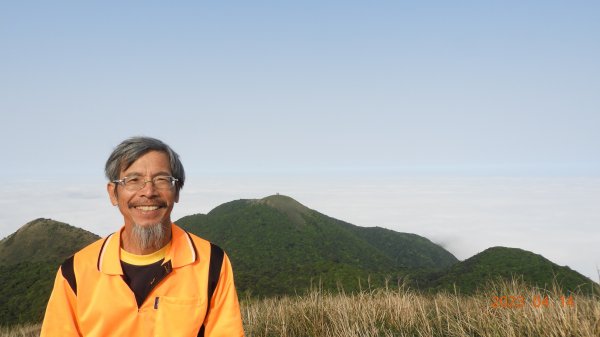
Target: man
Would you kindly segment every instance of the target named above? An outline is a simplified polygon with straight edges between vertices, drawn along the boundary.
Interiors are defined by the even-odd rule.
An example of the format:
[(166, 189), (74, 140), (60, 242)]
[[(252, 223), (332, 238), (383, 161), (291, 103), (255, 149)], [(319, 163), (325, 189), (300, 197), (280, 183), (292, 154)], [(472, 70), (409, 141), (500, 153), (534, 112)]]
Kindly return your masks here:
[(223, 251), (209, 242), (185, 231), (171, 222), (170, 214), (185, 180), (184, 170), (178, 155), (170, 147), (159, 140), (146, 137), (135, 137), (126, 140), (116, 147), (106, 162), (105, 172), (108, 179), (107, 190), (112, 204), (118, 207), (124, 218), (124, 226), (118, 231), (84, 248), (62, 264), (57, 274), (53, 290), (46, 310), (41, 337), (60, 337), (83, 336), (87, 337), (114, 336), (132, 337), (243, 336), (241, 317), (230, 261)]

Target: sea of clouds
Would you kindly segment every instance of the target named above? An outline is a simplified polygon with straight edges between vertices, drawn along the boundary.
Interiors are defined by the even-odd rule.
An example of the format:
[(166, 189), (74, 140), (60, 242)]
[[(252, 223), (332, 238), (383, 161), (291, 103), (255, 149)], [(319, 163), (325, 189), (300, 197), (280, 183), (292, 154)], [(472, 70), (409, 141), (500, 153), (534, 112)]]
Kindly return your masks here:
[[(600, 206), (600, 177), (490, 177), (392, 176), (372, 177), (296, 174), (245, 175), (233, 174), (224, 175), (196, 173), (190, 175), (172, 215), (173, 221), (188, 214), (206, 213), (222, 203), (238, 199), (261, 198), (278, 193), (292, 197), (306, 206), (335, 218), (361, 226), (376, 226), (422, 235), (443, 246), (462, 261), (492, 246), (518, 247), (542, 255), (560, 265), (567, 265), (595, 281), (599, 281), (598, 268), (600, 264)], [(118, 209), (110, 204), (106, 191), (106, 182), (102, 180), (73, 180), (65, 183), (51, 180), (33, 181), (15, 181), (3, 185), (0, 200), (0, 237), (7, 236), (29, 221), (42, 217), (62, 221), (104, 236), (119, 228), (123, 221)]]

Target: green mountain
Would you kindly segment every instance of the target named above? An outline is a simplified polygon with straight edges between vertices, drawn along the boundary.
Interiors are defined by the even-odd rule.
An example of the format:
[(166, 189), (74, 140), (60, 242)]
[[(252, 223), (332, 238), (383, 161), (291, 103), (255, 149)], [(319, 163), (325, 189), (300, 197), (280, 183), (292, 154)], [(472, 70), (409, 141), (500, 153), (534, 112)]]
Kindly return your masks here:
[(0, 266), (4, 266), (13, 265), (25, 262), (51, 262), (58, 263), (63, 261), (67, 257), (88, 244), (100, 238), (100, 237), (82, 229), (71, 226), (67, 224), (49, 219), (40, 218), (32, 221), (23, 226), (14, 233), (5, 238), (0, 241)]
[[(541, 256), (521, 249), (498, 247), (488, 249), (462, 262), (441, 247), (418, 235), (397, 232), (379, 227), (370, 228), (360, 227), (330, 217), (308, 208), (291, 198), (279, 194), (261, 199), (237, 200), (220, 205), (208, 213), (188, 216), (176, 221), (184, 228), (214, 242), (226, 250), (234, 266), (239, 295), (269, 296), (301, 292), (312, 285), (335, 291), (340, 285), (347, 291), (383, 286), (387, 280), (393, 287), (397, 281), (408, 282), (411, 287), (425, 291), (454, 290), (454, 284), (462, 294), (472, 294), (492, 279), (520, 277), (528, 284), (548, 288), (555, 279), (565, 291), (581, 290), (585, 293), (590, 293), (599, 286), (575, 271), (555, 264)], [(97, 235), (50, 219), (37, 219), (27, 224), (0, 242), (0, 326), (29, 322), (39, 322), (42, 318), (58, 266), (67, 257), (84, 246), (98, 239)]]
[(327, 216), (308, 208), (291, 198), (283, 195), (275, 195), (260, 199), (246, 199), (229, 202), (219, 206), (208, 213), (188, 216), (175, 222), (186, 229), (219, 245), (227, 251), (235, 268), (238, 291), (259, 295), (288, 294), (308, 288), (315, 283), (329, 289), (335, 289), (340, 286), (349, 291), (362, 287), (383, 285), (388, 278), (393, 284), (410, 269), (439, 269), (451, 266), (458, 261), (453, 255), (427, 239), (414, 234), (400, 233), (381, 228), (366, 228), (353, 225)]
[(0, 326), (11, 324), (41, 321), (52, 287), (59, 264), (66, 258), (86, 245), (98, 239), (98, 236), (82, 229), (49, 219), (37, 219), (28, 223), (11, 235), (0, 241), (0, 305)]
[(464, 261), (457, 263), (446, 271), (429, 274), (429, 279), (426, 283), (426, 288), (453, 291), (455, 285), (463, 294), (470, 294), (475, 292), (479, 289), (485, 288), (487, 281), (499, 279), (510, 280), (514, 278), (519, 279), (528, 285), (550, 290), (554, 283), (558, 284), (564, 292), (600, 293), (597, 284), (586, 277), (568, 267), (560, 266), (537, 254), (517, 248), (497, 247), (492, 247)]

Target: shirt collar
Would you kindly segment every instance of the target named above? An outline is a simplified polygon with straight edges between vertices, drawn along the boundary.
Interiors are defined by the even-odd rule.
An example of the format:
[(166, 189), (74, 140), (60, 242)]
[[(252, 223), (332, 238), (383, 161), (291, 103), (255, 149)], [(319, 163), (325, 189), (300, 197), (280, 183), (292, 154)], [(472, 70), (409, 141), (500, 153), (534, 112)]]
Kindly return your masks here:
[[(171, 231), (172, 235), (171, 244), (171, 248), (165, 259), (165, 263), (170, 261), (173, 268), (178, 268), (195, 262), (198, 258), (197, 250), (189, 234), (175, 224), (171, 224)], [(123, 227), (120, 230), (108, 236), (104, 241), (98, 256), (98, 270), (104, 273), (112, 275), (123, 275), (120, 258), (120, 249), (121, 235)]]

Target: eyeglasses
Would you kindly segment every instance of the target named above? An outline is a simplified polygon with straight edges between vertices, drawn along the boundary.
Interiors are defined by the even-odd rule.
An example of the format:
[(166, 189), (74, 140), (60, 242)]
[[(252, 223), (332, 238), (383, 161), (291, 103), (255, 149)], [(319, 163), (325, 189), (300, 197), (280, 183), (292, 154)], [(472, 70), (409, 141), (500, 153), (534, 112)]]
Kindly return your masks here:
[(126, 190), (131, 191), (138, 191), (145, 187), (146, 182), (152, 182), (152, 183), (156, 189), (166, 190), (172, 188), (178, 180), (178, 179), (171, 176), (156, 176), (150, 180), (137, 176), (130, 177), (125, 177), (119, 180), (112, 180), (113, 183), (122, 185)]

